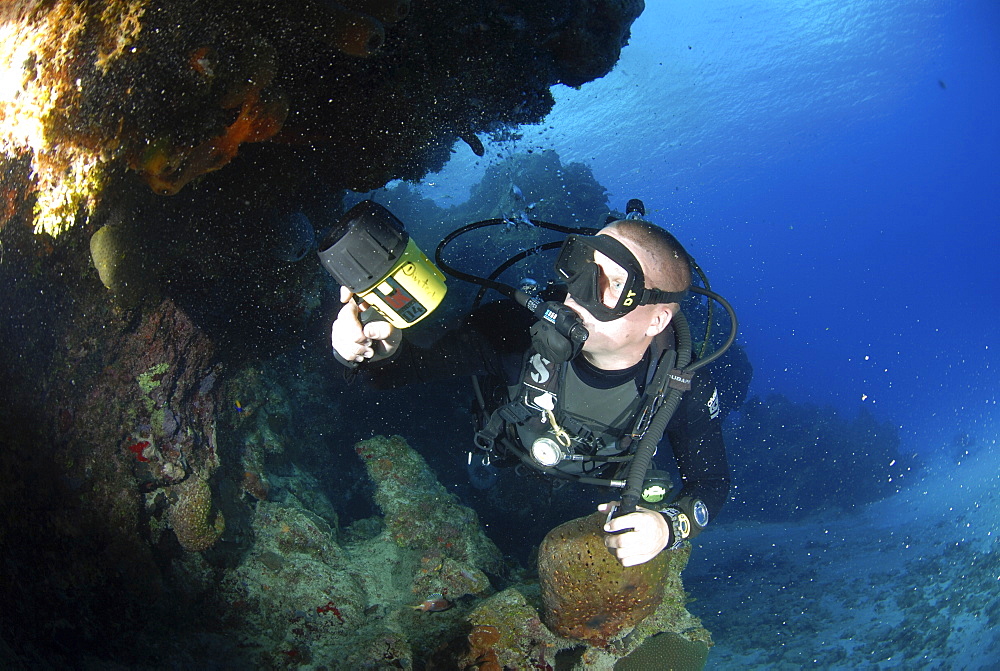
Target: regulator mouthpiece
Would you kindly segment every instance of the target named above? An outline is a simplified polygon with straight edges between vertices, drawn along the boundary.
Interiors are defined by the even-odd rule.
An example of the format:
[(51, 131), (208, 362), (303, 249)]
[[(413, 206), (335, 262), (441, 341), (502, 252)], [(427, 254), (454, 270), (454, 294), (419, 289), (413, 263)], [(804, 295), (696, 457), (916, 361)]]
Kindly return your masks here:
[(365, 200), (350, 209), (321, 241), (318, 255), (325, 269), (340, 283), (377, 310), (389, 323), (398, 328), (411, 326), (430, 314), (442, 301), (446, 293), (445, 277), (417, 246), (404, 229), (403, 223), (387, 209), (370, 200)]

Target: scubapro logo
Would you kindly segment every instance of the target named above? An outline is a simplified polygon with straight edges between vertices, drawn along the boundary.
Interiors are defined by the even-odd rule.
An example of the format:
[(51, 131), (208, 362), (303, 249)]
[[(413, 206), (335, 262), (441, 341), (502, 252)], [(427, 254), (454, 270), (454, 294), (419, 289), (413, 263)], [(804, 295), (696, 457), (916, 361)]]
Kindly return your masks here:
[(545, 366), (543, 357), (536, 352), (531, 358), (530, 362), (534, 370), (530, 375), (533, 382), (537, 384), (543, 384), (549, 379), (550, 374)]
[(715, 419), (720, 415), (721, 411), (719, 394), (716, 387), (707, 403), (710, 414), (710, 419)]

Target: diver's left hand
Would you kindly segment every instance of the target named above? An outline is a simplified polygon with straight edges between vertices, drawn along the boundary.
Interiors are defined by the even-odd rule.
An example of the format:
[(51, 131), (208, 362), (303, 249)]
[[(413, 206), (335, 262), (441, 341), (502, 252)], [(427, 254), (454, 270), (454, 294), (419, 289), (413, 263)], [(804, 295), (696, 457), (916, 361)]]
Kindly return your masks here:
[[(604, 525), (604, 531), (609, 532), (632, 529), (623, 533), (605, 536), (604, 543), (625, 567), (641, 564), (652, 559), (671, 543), (671, 529), (666, 519), (659, 513), (638, 506), (635, 512), (614, 518)], [(599, 511), (606, 513), (617, 503), (608, 503), (597, 506)]]

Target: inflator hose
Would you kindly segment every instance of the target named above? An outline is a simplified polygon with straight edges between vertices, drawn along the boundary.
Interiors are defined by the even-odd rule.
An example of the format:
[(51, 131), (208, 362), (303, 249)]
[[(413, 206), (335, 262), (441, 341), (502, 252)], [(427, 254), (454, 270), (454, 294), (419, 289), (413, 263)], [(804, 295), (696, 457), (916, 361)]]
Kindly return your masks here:
[[(511, 225), (509, 220), (496, 218), (476, 222), (463, 226), (447, 235), (439, 244), (435, 251), (435, 262), (443, 271), (459, 279), (493, 289), (505, 296), (512, 297), (514, 289), (507, 285), (492, 279), (483, 278), (460, 271), (447, 264), (443, 259), (443, 250), (455, 239), (473, 230), (490, 226), (505, 225)], [(534, 226), (562, 233), (573, 234), (596, 235), (600, 229), (585, 227), (569, 227), (538, 220), (530, 219), (529, 223)], [(522, 258), (536, 251), (553, 248), (558, 245), (547, 245), (540, 245), (532, 250), (526, 252)]]
[[(634, 512), (640, 500), (643, 484), (657, 447), (681, 401), (683, 393), (680, 389), (670, 388), (665, 400), (655, 414), (640, 441), (629, 467), (619, 509), (616, 516)], [(678, 353), (677, 368), (683, 369), (691, 362), (692, 343), (689, 325), (682, 312), (678, 311), (673, 320), (678, 343)]]

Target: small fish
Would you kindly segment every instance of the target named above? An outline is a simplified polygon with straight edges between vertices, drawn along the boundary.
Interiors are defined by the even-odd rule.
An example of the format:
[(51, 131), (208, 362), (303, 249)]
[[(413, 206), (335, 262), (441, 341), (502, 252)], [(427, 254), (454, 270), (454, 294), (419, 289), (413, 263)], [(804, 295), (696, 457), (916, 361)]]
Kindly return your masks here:
[(439, 593), (435, 593), (420, 604), (411, 606), (411, 608), (425, 612), (437, 612), (447, 610), (453, 606), (452, 602), (443, 597), (443, 595)]
[(234, 404), (234, 408), (236, 412), (240, 413), (244, 410), (239, 400), (236, 400)]

